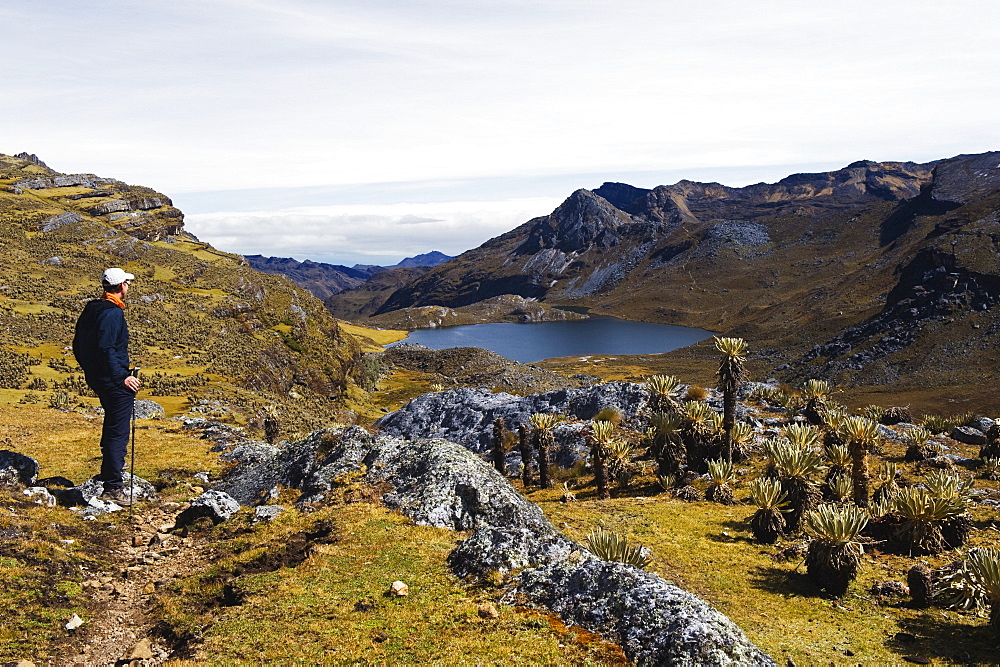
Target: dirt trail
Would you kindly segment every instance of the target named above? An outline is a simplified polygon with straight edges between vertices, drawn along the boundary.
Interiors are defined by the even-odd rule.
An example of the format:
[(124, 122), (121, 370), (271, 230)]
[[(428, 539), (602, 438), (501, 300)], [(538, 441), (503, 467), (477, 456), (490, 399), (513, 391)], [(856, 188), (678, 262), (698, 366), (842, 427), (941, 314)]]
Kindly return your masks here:
[(168, 534), (163, 530), (172, 527), (182, 507), (176, 503), (153, 502), (137, 502), (134, 508), (134, 528), (122, 530), (123, 541), (116, 549), (123, 562), (118, 570), (85, 580), (83, 584), (101, 610), (85, 620), (80, 629), (82, 646), (76, 655), (66, 655), (56, 664), (71, 665), (159, 665), (167, 659), (170, 650), (159, 637), (154, 636), (154, 620), (149, 613), (151, 599), (156, 590), (171, 579), (187, 574), (204, 561), (202, 554), (203, 545), (191, 539)]

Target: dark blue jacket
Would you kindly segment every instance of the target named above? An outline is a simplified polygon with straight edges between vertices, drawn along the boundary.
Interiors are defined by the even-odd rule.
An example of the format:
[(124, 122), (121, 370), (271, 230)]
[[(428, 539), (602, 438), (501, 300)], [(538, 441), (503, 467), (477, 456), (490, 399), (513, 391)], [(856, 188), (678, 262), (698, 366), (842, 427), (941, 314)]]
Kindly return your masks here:
[(123, 310), (110, 301), (100, 299), (88, 302), (77, 323), (73, 344), (74, 356), (83, 370), (87, 383), (96, 391), (104, 391), (121, 386), (129, 373), (130, 364), (128, 351), (129, 343), (129, 333)]

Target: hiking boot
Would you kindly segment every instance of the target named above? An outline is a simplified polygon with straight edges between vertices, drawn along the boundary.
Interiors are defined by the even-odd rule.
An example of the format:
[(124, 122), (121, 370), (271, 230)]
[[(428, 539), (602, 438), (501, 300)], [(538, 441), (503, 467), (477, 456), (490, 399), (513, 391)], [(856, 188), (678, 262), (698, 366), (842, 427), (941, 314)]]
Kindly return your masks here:
[(100, 499), (106, 501), (113, 502), (118, 505), (123, 507), (127, 507), (133, 504), (129, 494), (124, 488), (120, 487), (115, 489), (106, 490), (101, 494)]

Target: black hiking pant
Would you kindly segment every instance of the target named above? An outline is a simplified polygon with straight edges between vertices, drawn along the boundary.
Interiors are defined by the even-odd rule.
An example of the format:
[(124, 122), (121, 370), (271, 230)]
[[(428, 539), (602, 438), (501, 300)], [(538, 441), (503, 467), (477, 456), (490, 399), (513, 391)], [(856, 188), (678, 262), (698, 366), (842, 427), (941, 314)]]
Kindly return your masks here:
[(123, 473), (129, 438), (131, 416), (133, 412), (135, 393), (123, 385), (118, 386), (94, 388), (105, 411), (101, 438), (102, 464), (98, 480), (103, 481), (104, 489), (108, 491), (123, 487)]

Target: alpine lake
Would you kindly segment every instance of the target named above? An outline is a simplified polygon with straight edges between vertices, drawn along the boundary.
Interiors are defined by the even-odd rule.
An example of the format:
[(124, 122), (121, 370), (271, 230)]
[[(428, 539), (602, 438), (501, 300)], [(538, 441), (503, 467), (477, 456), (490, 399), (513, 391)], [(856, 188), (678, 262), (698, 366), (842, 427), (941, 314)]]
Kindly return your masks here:
[(519, 363), (533, 363), (552, 358), (591, 355), (643, 355), (664, 353), (699, 342), (711, 337), (714, 333), (701, 329), (625, 320), (607, 317), (592, 317), (587, 319), (533, 323), (493, 323), (414, 330), (403, 342), (420, 344), (435, 350), (457, 347), (475, 347), (490, 350)]

